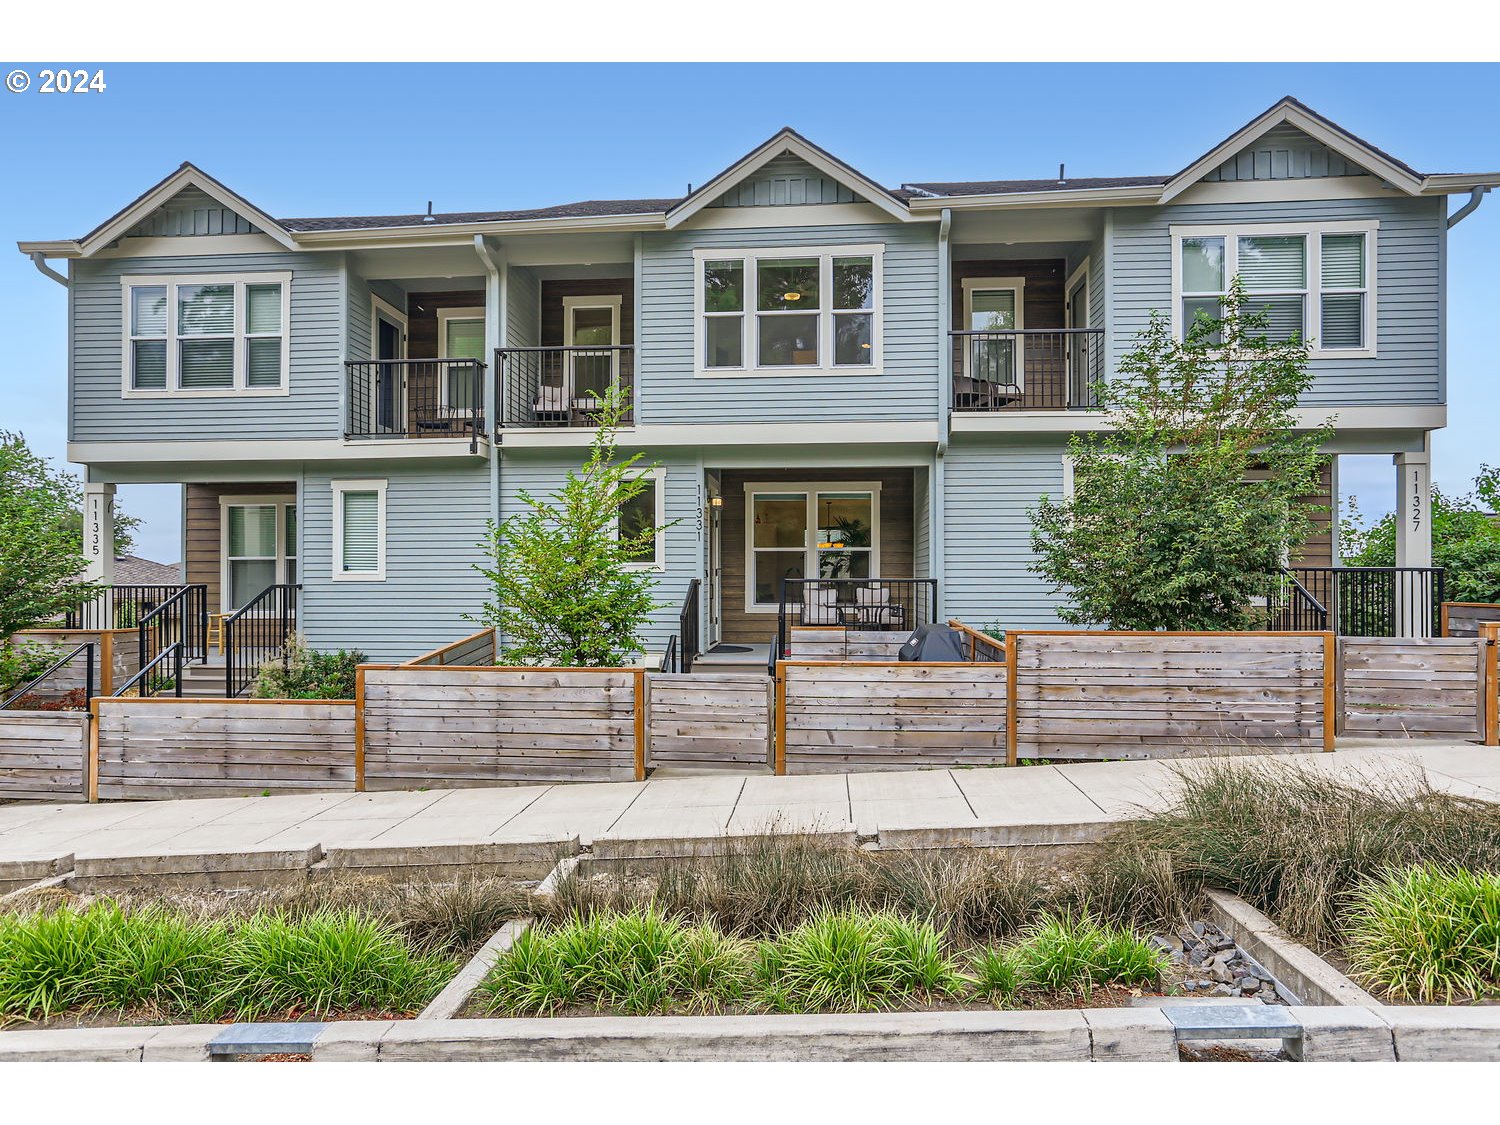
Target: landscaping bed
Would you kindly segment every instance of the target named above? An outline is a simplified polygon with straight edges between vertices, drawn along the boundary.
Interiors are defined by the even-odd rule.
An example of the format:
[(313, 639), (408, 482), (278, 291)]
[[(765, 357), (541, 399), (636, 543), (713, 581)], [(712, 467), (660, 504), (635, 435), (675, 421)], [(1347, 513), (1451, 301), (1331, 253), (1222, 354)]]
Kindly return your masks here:
[(502, 880), (478, 879), (449, 884), (404, 884), (372, 879), (332, 879), (294, 888), (241, 893), (87, 896), (53, 888), (19, 896), (0, 904), (0, 1027), (90, 1027), (174, 1023), (406, 1018), (416, 1014), (438, 994), (466, 960), (506, 919), (519, 916), (529, 902), (530, 888)]

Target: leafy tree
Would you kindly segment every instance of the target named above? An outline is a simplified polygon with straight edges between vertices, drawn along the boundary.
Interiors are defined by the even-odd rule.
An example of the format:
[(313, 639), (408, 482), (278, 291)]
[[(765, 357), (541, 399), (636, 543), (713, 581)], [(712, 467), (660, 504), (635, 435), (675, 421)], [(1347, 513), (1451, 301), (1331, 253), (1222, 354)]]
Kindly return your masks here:
[(604, 668), (625, 663), (645, 648), (641, 630), (657, 603), (651, 598), (656, 577), (629, 565), (652, 551), (656, 530), (648, 527), (632, 534), (618, 526), (622, 507), (648, 487), (640, 454), (616, 461), (616, 432), (627, 408), (626, 393), (612, 386), (601, 401), (597, 429), (584, 466), (568, 472), (560, 489), (551, 498), (538, 498), (523, 490), (517, 494), (527, 510), (490, 527), (485, 545), (492, 565), (475, 567), (490, 583), (493, 595), (475, 621), (497, 628), (502, 644), (498, 659), (506, 664)]
[[(1473, 494), (1450, 497), (1434, 486), (1430, 501), (1433, 565), (1444, 568), (1444, 596), (1449, 601), (1500, 602), (1500, 526), (1480, 503), (1494, 504), (1498, 470), (1482, 465)], [(1370, 522), (1358, 508), (1357, 498), (1351, 497), (1340, 523), (1340, 553), (1345, 566), (1395, 566), (1396, 528), (1394, 512)]]
[(1293, 409), (1310, 382), (1304, 342), (1269, 340), (1266, 313), (1251, 314), (1237, 281), (1226, 296), (1221, 320), (1200, 313), (1181, 342), (1174, 337), (1166, 318), (1156, 313), (1119, 366), (1120, 379), (1095, 385), (1099, 404), (1113, 415), (1110, 432), (1075, 434), (1070, 440), (1074, 486), (1072, 498), (1042, 500), (1032, 512), (1034, 569), (1071, 600), (1058, 614), (1072, 624), (1105, 624), (1118, 629), (1236, 630), (1261, 624), (1253, 600), (1268, 593), (1290, 554), (1309, 537), (1317, 507), (1303, 499), (1317, 491), (1321, 447), (1332, 428), (1295, 433)]
[(80, 508), (81, 496), (77, 479), (31, 451), (21, 434), (0, 431), (0, 639), (49, 619), (95, 596), (102, 587), (80, 578), (87, 567), (79, 534), (71, 522)]

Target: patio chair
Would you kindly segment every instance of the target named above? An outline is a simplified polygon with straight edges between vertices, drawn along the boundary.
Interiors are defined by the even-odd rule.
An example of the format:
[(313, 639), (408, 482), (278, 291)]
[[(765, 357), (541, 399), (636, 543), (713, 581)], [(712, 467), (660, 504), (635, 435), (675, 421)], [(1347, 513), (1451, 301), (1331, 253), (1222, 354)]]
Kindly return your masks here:
[(905, 621), (905, 606), (891, 601), (892, 592), (888, 584), (873, 582), (854, 587), (854, 605), (841, 607), (844, 623), (854, 627), (877, 628), (887, 626), (901, 627)]
[(840, 608), (837, 603), (838, 590), (836, 586), (811, 583), (803, 586), (803, 599), (801, 615), (801, 625), (839, 625), (844, 623)]

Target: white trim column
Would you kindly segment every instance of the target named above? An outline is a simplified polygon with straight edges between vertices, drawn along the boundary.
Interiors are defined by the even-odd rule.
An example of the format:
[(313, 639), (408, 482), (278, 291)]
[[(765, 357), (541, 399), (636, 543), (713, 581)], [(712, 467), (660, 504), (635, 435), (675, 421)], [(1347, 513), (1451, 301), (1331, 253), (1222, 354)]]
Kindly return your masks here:
[(116, 484), (101, 482), (88, 482), (84, 484), (83, 505), (83, 553), (88, 565), (83, 576), (87, 581), (112, 584), (114, 580), (114, 542), (113, 509)]
[[(1398, 453), (1393, 459), (1396, 469), (1396, 521), (1395, 564), (1398, 568), (1409, 567), (1427, 568), (1432, 566), (1431, 489), (1430, 437), (1421, 452)], [(1396, 595), (1397, 635), (1423, 637), (1432, 635), (1432, 589), (1415, 575), (1397, 575)]]

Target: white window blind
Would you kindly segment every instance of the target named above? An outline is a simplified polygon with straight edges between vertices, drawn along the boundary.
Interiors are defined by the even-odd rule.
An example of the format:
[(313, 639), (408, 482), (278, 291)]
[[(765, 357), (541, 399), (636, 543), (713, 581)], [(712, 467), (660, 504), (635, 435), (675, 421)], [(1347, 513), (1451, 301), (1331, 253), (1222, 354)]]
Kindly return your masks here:
[(1321, 243), (1321, 346), (1330, 349), (1356, 349), (1364, 346), (1366, 287), (1365, 236), (1361, 233), (1323, 235)]
[(165, 286), (136, 286), (131, 290), (131, 385), (137, 389), (162, 390), (166, 389), (167, 331), (167, 290)]
[(287, 377), (288, 285), (281, 275), (254, 274), (237, 276), (125, 278), (127, 329), (124, 390), (156, 393), (267, 391), (284, 391)]
[(1255, 314), (1264, 312), (1269, 318), (1264, 332), (1270, 339), (1279, 341), (1305, 335), (1305, 292), (1307, 287), (1306, 238), (1299, 236), (1241, 237), (1238, 241), (1238, 272), (1246, 292), (1248, 311)]
[(342, 495), (342, 549), (341, 568), (346, 573), (374, 573), (379, 571), (379, 494), (375, 491), (344, 491)]
[(246, 285), (246, 384), (251, 387), (277, 387), (281, 381), (283, 339), (281, 322), (282, 296), (280, 284)]

